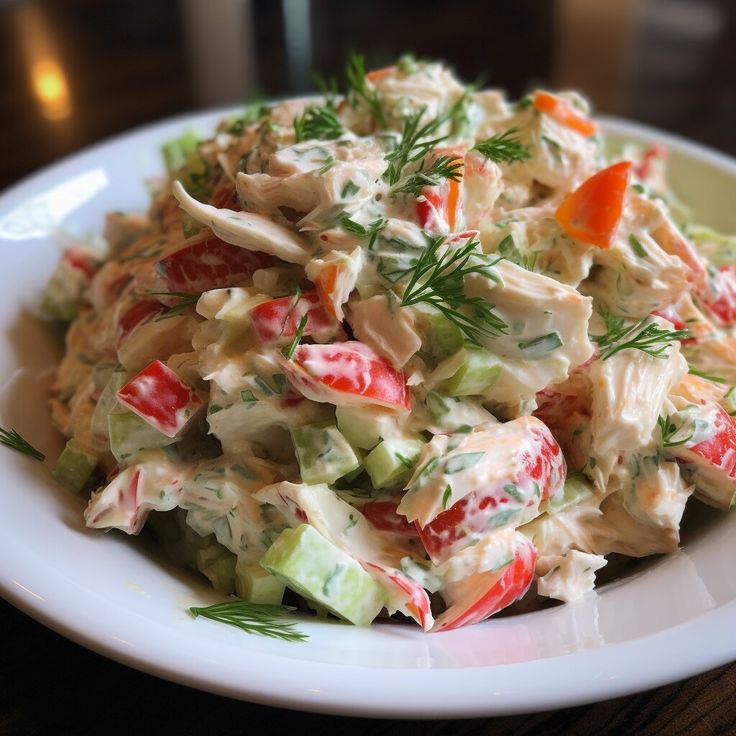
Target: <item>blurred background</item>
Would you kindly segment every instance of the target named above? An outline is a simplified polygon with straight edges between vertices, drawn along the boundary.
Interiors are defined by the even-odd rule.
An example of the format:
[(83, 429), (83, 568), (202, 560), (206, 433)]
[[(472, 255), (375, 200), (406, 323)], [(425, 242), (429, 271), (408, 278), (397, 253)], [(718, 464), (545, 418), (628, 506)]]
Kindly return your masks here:
[(375, 0), (0, 0), (0, 189), (45, 164), (93, 142), (144, 123), (189, 110), (241, 103), (254, 96), (275, 97), (312, 90), (312, 71), (338, 75), (349, 50), (364, 52), (369, 67), (388, 64), (404, 51), (448, 61), (465, 81), (479, 80), (517, 97), (532, 87), (577, 88), (590, 97), (597, 112), (636, 119), (698, 140), (736, 155), (736, 2), (725, 0)]

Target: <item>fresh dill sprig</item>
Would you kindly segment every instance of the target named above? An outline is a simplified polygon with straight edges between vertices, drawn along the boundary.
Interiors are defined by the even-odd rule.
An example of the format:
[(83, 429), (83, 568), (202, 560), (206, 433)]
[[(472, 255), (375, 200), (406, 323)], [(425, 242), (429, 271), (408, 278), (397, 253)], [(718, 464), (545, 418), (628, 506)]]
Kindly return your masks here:
[(155, 296), (169, 296), (178, 297), (180, 300), (174, 305), (165, 309), (165, 310), (154, 318), (154, 321), (160, 321), (180, 314), (190, 307), (196, 305), (202, 293), (193, 293), (178, 291), (149, 291), (148, 294)]
[(522, 144), (517, 134), (519, 130), (517, 126), (504, 131), (474, 145), (472, 150), (476, 150), (487, 159), (498, 164), (502, 163), (509, 164), (515, 161), (531, 158), (531, 154), (527, 147)]
[(386, 128), (387, 126), (384, 110), (378, 94), (367, 87), (366, 82), (366, 70), (363, 55), (352, 53), (349, 58), (346, 65), (345, 74), (347, 86), (347, 98), (354, 108), (360, 100), (367, 107), (371, 115), (380, 128)]
[(325, 140), (335, 140), (343, 134), (343, 127), (336, 115), (334, 107), (329, 103), (323, 106), (313, 106), (306, 109), (303, 115), (294, 119), (295, 138), (297, 143), (310, 139)]
[(293, 622), (279, 620), (279, 618), (296, 609), (289, 606), (266, 604), (256, 604), (243, 601), (231, 601), (204, 607), (190, 607), (189, 611), (194, 618), (201, 617), (237, 627), (248, 633), (295, 642), (306, 641), (307, 635), (296, 629)]
[(15, 429), (7, 430), (0, 428), (0, 444), (1, 444), (20, 453), (27, 455), (37, 460), (42, 461), (45, 459), (45, 455), (29, 444)]
[(466, 114), (466, 108), (470, 93), (466, 92), (443, 114), (430, 120), (420, 128), (419, 123), (426, 111), (424, 107), (405, 118), (401, 138), (396, 147), (385, 156), (388, 166), (383, 175), (384, 180), (393, 186), (399, 182), (407, 165), (425, 158), (437, 145), (449, 137), (449, 133), (444, 135), (436, 136), (439, 129), (446, 123), (453, 125), (461, 121)]
[(459, 248), (449, 248), (440, 255), (439, 249), (445, 241), (445, 235), (434, 236), (424, 233), (427, 245), (415, 266), (411, 269), (412, 273), (401, 300), (401, 307), (423, 303), (433, 307), (459, 328), (467, 340), (479, 346), (481, 337), (495, 337), (504, 332), (507, 326), (493, 310), (494, 306), (481, 298), (467, 296), (463, 281), (468, 274), (479, 274), (498, 279), (491, 269), (500, 259), (491, 259), (477, 250), (478, 240), (472, 239)]
[(724, 384), (728, 383), (726, 379), (720, 376), (708, 373), (700, 370), (689, 364), (688, 365), (688, 373), (695, 376), (705, 379), (714, 383)]
[(694, 429), (686, 438), (675, 439), (676, 435), (682, 430), (682, 427), (678, 427), (669, 415), (658, 417), (657, 421), (661, 434), (663, 447), (674, 447), (683, 445), (692, 439), (694, 435)]
[(305, 313), (301, 318), (294, 336), (288, 345), (287, 345), (282, 349), (282, 353), (287, 360), (291, 360), (302, 338), (308, 319), (308, 314)]
[(463, 161), (449, 156), (440, 156), (426, 169), (420, 168), (420, 170), (401, 179), (390, 189), (389, 194), (393, 196), (400, 193), (410, 194), (416, 197), (420, 195), (423, 187), (440, 185), (445, 180), (461, 181), (462, 175)]
[(600, 348), (600, 359), (605, 360), (621, 351), (629, 349), (636, 349), (656, 358), (665, 358), (667, 349), (676, 341), (690, 337), (690, 331), (685, 329), (677, 330), (669, 330), (661, 328), (658, 324), (647, 317), (633, 324), (627, 324), (623, 318), (614, 316), (609, 313), (603, 313), (603, 317), (606, 323), (606, 332), (602, 335), (591, 336), (591, 340)]
[(388, 166), (383, 176), (386, 181), (393, 186), (399, 182), (404, 168), (410, 163), (424, 158), (438, 144), (447, 138), (447, 135), (434, 138), (429, 137), (435, 134), (446, 118), (440, 117), (431, 120), (420, 128), (419, 123), (427, 108), (422, 108), (405, 119), (401, 139), (395, 148), (385, 156)]

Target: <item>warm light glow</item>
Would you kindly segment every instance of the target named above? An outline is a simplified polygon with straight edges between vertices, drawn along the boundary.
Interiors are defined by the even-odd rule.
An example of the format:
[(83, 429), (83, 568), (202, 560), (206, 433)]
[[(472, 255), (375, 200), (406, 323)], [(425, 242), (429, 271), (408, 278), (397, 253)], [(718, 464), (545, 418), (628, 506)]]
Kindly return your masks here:
[(20, 45), (27, 66), (31, 91), (40, 105), (41, 114), (48, 120), (59, 121), (70, 117), (73, 112), (73, 105), (68, 81), (60, 61), (61, 56), (57, 47), (53, 27), (42, 10), (34, 2), (20, 4), (15, 14)]
[(44, 116), (51, 120), (58, 120), (68, 117), (72, 111), (66, 78), (59, 64), (52, 58), (44, 58), (33, 63), (31, 70), (32, 85), (34, 94), (41, 104)]

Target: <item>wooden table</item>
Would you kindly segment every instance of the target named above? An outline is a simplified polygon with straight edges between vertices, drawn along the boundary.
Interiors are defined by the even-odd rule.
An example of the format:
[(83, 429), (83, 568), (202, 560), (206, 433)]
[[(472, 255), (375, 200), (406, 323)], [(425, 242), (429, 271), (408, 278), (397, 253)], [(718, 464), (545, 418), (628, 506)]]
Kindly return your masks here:
[[(310, 82), (305, 63), (327, 72), (336, 70), (348, 47), (368, 50), (369, 63), (386, 61), (409, 47), (420, 55), (448, 57), (469, 80), (480, 76), (518, 96), (529, 86), (578, 86), (590, 95), (600, 110), (652, 123), (736, 154), (736, 56), (733, 42), (736, 5), (726, 0), (703, 0), (657, 14), (658, 3), (623, 0), (614, 4), (575, 0), (496, 2), (457, 1), (437, 22), (441, 6), (386, 0), (369, 3), (341, 3), (313, 0), (308, 16), (284, 18), (280, 2), (141, 0), (105, 4), (87, 0), (0, 3), (0, 188), (56, 158), (90, 143), (142, 123), (201, 106), (233, 103), (257, 89), (268, 97), (302, 90)], [(339, 733), (494, 734), (658, 734), (691, 736), (736, 733), (736, 664), (653, 691), (592, 705), (536, 715), (462, 721), (376, 721), (305, 714), (236, 702), (168, 683), (104, 659), (47, 630), (7, 604), (0, 601), (0, 734), (96, 734), (121, 731), (168, 733), (232, 733), (244, 731), (335, 734)], [(375, 33), (376, 24), (389, 16), (398, 22), (381, 24), (380, 48)], [(500, 29), (488, 44), (488, 28)], [(463, 44), (447, 44), (447, 38), (463, 38)]]

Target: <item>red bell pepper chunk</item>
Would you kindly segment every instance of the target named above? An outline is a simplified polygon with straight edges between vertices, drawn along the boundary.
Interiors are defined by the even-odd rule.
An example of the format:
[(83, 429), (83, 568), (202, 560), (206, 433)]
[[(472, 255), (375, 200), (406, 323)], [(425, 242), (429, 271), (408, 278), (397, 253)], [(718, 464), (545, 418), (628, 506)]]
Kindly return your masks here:
[(212, 289), (238, 285), (250, 278), (255, 270), (270, 266), (273, 262), (273, 257), (262, 253), (255, 252), (226, 243), (213, 235), (209, 235), (166, 256), (155, 264), (155, 269), (158, 276), (158, 284), (150, 291), (197, 293)]
[(322, 305), (318, 292), (310, 292), (300, 296), (297, 301), (294, 296), (281, 297), (258, 305), (251, 310), (249, 314), (256, 336), (262, 344), (284, 344), (293, 338), (304, 315), (308, 317), (302, 334), (306, 336), (330, 329), (335, 323)]
[[(478, 488), (462, 498), (423, 527), (416, 521), (417, 531), (428, 554), (434, 562), (440, 562), (448, 553), (462, 546), (457, 543), (473, 534), (482, 534), (490, 528), (503, 526), (502, 520), (520, 503), (527, 507), (532, 507), (557, 494), (562, 488), (566, 474), (566, 463), (560, 447), (548, 428), (540, 421), (534, 421), (527, 426), (527, 440), (519, 447), (509, 448), (507, 444), (501, 444), (494, 455), (494, 448), (488, 448), (488, 458), (504, 468), (508, 463), (506, 458), (499, 457), (498, 452), (514, 452), (515, 470), (509, 477), (488, 487)], [(519, 514), (510, 518), (518, 524)]]
[[(459, 223), (462, 206), (461, 195), (461, 181), (453, 179), (448, 179), (443, 184), (436, 186), (426, 186), (422, 188), (421, 197), (417, 200), (416, 207), (419, 225), (422, 229), (434, 232), (453, 232)], [(463, 151), (458, 148), (444, 148), (433, 151), (433, 158), (444, 156), (451, 157), (450, 163), (463, 162)]]
[(138, 415), (167, 437), (175, 437), (184, 429), (203, 405), (203, 401), (194, 390), (183, 382), (176, 373), (159, 360), (155, 360), (133, 378), (117, 392), (118, 400), (126, 407)]
[(101, 265), (101, 262), (80, 248), (70, 248), (63, 253), (63, 261), (73, 268), (84, 273), (88, 280), (91, 280)]
[(633, 172), (638, 179), (645, 181), (652, 171), (652, 164), (658, 159), (663, 161), (667, 159), (668, 153), (667, 149), (663, 146), (655, 144), (644, 151), (642, 155), (641, 160), (637, 166), (635, 166)]
[(604, 248), (609, 248), (623, 211), (624, 196), (629, 182), (631, 162), (625, 161), (613, 165), (595, 174), (580, 185), (576, 190), (565, 197), (555, 213), (555, 217), (569, 237)]
[(391, 408), (410, 409), (410, 396), (403, 373), (395, 369), (389, 362), (366, 345), (357, 341), (339, 342), (341, 343), (301, 345), (295, 351), (292, 359), (283, 361), (285, 371), (289, 374), (293, 386), (308, 398), (316, 401), (339, 404), (375, 404)]
[(586, 137), (592, 136), (597, 130), (597, 124), (587, 117), (576, 111), (570, 101), (543, 91), (538, 91), (534, 94), (533, 103), (536, 109), (549, 115), (559, 122)]
[(449, 604), (448, 609), (437, 620), (432, 631), (445, 631), (476, 623), (485, 619), (505, 608), (523, 596), (528, 590), (533, 579), (537, 551), (533, 544), (519, 535), (514, 560), (500, 571), (490, 571), (473, 574), (451, 585), (451, 596), (449, 589), (446, 595)]
[(136, 328), (150, 321), (157, 314), (161, 311), (162, 307), (160, 302), (155, 299), (144, 299), (134, 304), (122, 313), (118, 318), (117, 325), (116, 346), (119, 347), (132, 333)]
[(698, 295), (701, 306), (723, 326), (729, 326), (736, 323), (736, 266), (724, 265), (709, 275), (706, 287), (700, 290)]
[(408, 537), (417, 537), (416, 527), (407, 521), (406, 517), (397, 513), (397, 502), (389, 500), (385, 501), (370, 501), (361, 506), (360, 510), (366, 518), (376, 529), (397, 534)]

